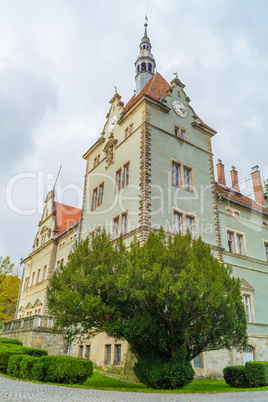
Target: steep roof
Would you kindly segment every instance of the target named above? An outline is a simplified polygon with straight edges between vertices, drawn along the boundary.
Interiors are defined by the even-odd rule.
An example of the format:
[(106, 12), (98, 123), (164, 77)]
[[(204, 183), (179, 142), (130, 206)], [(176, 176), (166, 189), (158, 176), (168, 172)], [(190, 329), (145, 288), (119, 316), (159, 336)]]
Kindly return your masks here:
[(75, 224), (79, 222), (79, 220), (81, 217), (81, 209), (80, 209), (63, 204), (56, 202), (55, 201), (56, 219), (57, 235), (59, 235), (69, 228)]
[(220, 184), (216, 182), (216, 189), (219, 195), (226, 198), (231, 201), (240, 203), (251, 208), (253, 208), (265, 213), (268, 214), (268, 208), (261, 205), (250, 198), (245, 196), (242, 194), (234, 190)]
[(157, 72), (150, 79), (139, 94), (133, 96), (126, 105), (124, 109), (125, 112), (129, 110), (143, 95), (146, 95), (158, 101), (160, 97), (165, 96), (166, 92), (170, 86), (166, 80)]

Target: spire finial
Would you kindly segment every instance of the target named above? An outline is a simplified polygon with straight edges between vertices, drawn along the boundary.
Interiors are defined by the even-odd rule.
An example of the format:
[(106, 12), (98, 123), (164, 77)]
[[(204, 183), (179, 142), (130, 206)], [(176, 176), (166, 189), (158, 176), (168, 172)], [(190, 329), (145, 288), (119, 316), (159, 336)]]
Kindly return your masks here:
[(148, 19), (146, 14), (145, 16), (145, 21), (144, 25), (145, 29), (144, 33), (144, 37), (147, 37), (147, 33)]

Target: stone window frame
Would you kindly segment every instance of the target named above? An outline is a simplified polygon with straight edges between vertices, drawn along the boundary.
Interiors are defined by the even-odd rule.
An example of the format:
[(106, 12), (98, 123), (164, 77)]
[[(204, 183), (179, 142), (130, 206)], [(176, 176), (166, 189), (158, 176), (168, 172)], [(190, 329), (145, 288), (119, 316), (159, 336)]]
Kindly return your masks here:
[(187, 211), (183, 209), (175, 207), (172, 207), (172, 230), (175, 235), (175, 220), (174, 218), (175, 214), (178, 214), (182, 216), (182, 228), (181, 233), (183, 236), (187, 233), (186, 218), (189, 217), (193, 219), (193, 223), (194, 235), (191, 237), (194, 239), (198, 239), (198, 231), (197, 218), (197, 214), (193, 213), (194, 212)]
[(232, 216), (236, 218), (241, 218), (241, 214), (239, 210), (232, 208), (229, 206), (225, 206), (225, 210), (227, 214)]
[[(103, 179), (98, 185), (94, 187), (92, 191), (91, 204), (91, 211), (94, 211), (95, 209), (103, 204), (104, 196), (104, 185), (105, 181)], [(103, 188), (102, 197), (100, 203), (100, 190), (102, 186)], [(96, 206), (94, 203), (94, 198), (96, 192)]]
[(264, 253), (265, 261), (268, 262), (268, 240), (263, 239)]
[(244, 307), (245, 309), (244, 297), (248, 297), (249, 302), (250, 316), (251, 321), (246, 321), (249, 323), (255, 323), (255, 313), (254, 306), (253, 293), (255, 289), (243, 278), (240, 278), (241, 288), (241, 294)]
[[(123, 237), (125, 235), (129, 232), (129, 209), (128, 207), (126, 208), (113, 216), (112, 217), (112, 228), (111, 232), (112, 240), (116, 240), (120, 237), (121, 233)], [(123, 216), (127, 216), (127, 229), (125, 233), (122, 232), (123, 218)], [(115, 221), (117, 221), (118, 219), (118, 235), (116, 238), (114, 233), (115, 225)]]
[(89, 247), (93, 239), (93, 235), (94, 237), (100, 234), (102, 230), (103, 225), (101, 224), (98, 225), (93, 228), (93, 229), (88, 232), (89, 245)]
[(47, 264), (44, 264), (43, 271), (42, 280), (43, 282), (46, 278), (47, 274)]
[[(177, 160), (171, 157), (170, 161), (171, 167), (170, 166), (171, 178), (171, 185), (177, 188), (179, 188), (183, 189), (183, 190), (191, 193), (195, 193), (195, 181), (194, 176), (195, 178), (194, 171), (194, 167), (183, 162)], [(174, 184), (173, 181), (173, 165), (177, 165), (179, 168), (179, 185)], [(191, 180), (190, 189), (185, 188), (184, 170), (189, 170), (190, 172), (190, 178)]]
[(42, 281), (40, 279), (41, 277), (41, 268), (40, 266), (37, 270), (36, 284)]
[(101, 153), (100, 153), (96, 155), (93, 160), (93, 168), (95, 168), (100, 163), (100, 159)]
[[(114, 194), (120, 193), (119, 192), (123, 189), (124, 189), (128, 187), (130, 183), (131, 170), (130, 165), (131, 167), (131, 159), (128, 159), (128, 160), (115, 170), (114, 181)], [(125, 168), (128, 167), (128, 182), (125, 186)], [(118, 189), (117, 180), (118, 175), (119, 171), (121, 174), (121, 179), (119, 188)]]
[(64, 263), (65, 257), (64, 256), (60, 258), (56, 261), (56, 268), (59, 268), (61, 265), (61, 261), (63, 265)]
[(134, 130), (134, 123), (132, 122), (130, 123), (125, 127), (124, 132), (124, 139), (127, 139), (128, 138), (133, 134)]
[[(110, 344), (105, 344), (104, 353), (104, 365), (111, 365), (112, 357), (112, 345)], [(108, 351), (109, 349), (110, 353), (108, 354)], [(109, 360), (108, 362), (108, 357), (109, 355)]]
[(177, 124), (174, 124), (173, 133), (175, 137), (182, 141), (188, 141), (188, 131), (183, 127)]
[[(238, 255), (247, 256), (247, 251), (246, 244), (245, 233), (230, 227), (226, 227), (226, 250), (231, 253), (237, 254)], [(228, 242), (228, 233), (232, 233), (233, 235), (233, 246), (234, 250), (233, 251), (229, 251)], [(238, 248), (237, 236), (241, 236), (242, 238), (243, 254), (239, 253)]]
[[(198, 354), (193, 360), (192, 358), (192, 366), (195, 370), (199, 370), (204, 368), (204, 362), (203, 353)], [(196, 360), (197, 358), (200, 359), (200, 364), (198, 365), (196, 365)]]
[(27, 291), (27, 290), (29, 286), (30, 275), (29, 275), (25, 277), (23, 291)]

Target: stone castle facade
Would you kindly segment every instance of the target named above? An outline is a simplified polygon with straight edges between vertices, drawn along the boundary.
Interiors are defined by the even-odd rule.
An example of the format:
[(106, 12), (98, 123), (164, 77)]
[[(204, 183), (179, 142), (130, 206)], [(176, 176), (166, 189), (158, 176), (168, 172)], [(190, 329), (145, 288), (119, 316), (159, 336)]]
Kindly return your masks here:
[(86, 161), (86, 170), (82, 210), (56, 203), (53, 191), (48, 194), (32, 252), (24, 261), (25, 267), (15, 320), (5, 324), (4, 336), (21, 338), (26, 345), (42, 347), (54, 354), (68, 354), (79, 357), (92, 359), (96, 365), (119, 370), (129, 366), (131, 359), (127, 343), (109, 338), (103, 333), (96, 334), (83, 343), (68, 345), (58, 336), (50, 334), (52, 322), (47, 319), (46, 289), (54, 270), (62, 263), (66, 262), (73, 245), (78, 241), (97, 234), (104, 228), (110, 233), (114, 242), (121, 234), (127, 246), (136, 235), (143, 243), (152, 229), (158, 229), (162, 226), (167, 234), (189, 229), (194, 238), (199, 236), (210, 245), (215, 256), (233, 268), (233, 275), (241, 279), (241, 291), (248, 321), (248, 346), (243, 353), (223, 351), (203, 353), (192, 362), (198, 375), (221, 375), (224, 365), (241, 364), (249, 360), (268, 360), (268, 206), (268, 186), (263, 186), (259, 169), (255, 166), (251, 174), (255, 199), (248, 198), (240, 192), (238, 174), (235, 168), (231, 169), (232, 188), (226, 186), (224, 166), (220, 159), (217, 164), (218, 181), (215, 181), (211, 140), (217, 132), (204, 123), (195, 112), (185, 91), (185, 86), (177, 77), (169, 84), (155, 69), (156, 64), (151, 52), (151, 46), (146, 23), (138, 57), (135, 63), (136, 75), (136, 93), (125, 106), (117, 92), (111, 100), (107, 120), (100, 138), (83, 156)]

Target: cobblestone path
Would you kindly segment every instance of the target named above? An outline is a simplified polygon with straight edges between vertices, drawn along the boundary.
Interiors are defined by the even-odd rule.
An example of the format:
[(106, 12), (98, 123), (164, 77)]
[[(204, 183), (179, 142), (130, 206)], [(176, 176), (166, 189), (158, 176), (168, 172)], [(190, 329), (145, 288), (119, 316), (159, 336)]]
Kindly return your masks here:
[(190, 402), (201, 401), (218, 401), (223, 402), (227, 401), (256, 402), (268, 402), (268, 391), (245, 392), (217, 394), (157, 394), (109, 391), (70, 388), (68, 387), (50, 385), (19, 381), (0, 376), (0, 402), (10, 401), (19, 402), (30, 402), (51, 401), (56, 402), (60, 401), (69, 402), (82, 402), (86, 401), (91, 402), (163, 402), (186, 401)]

